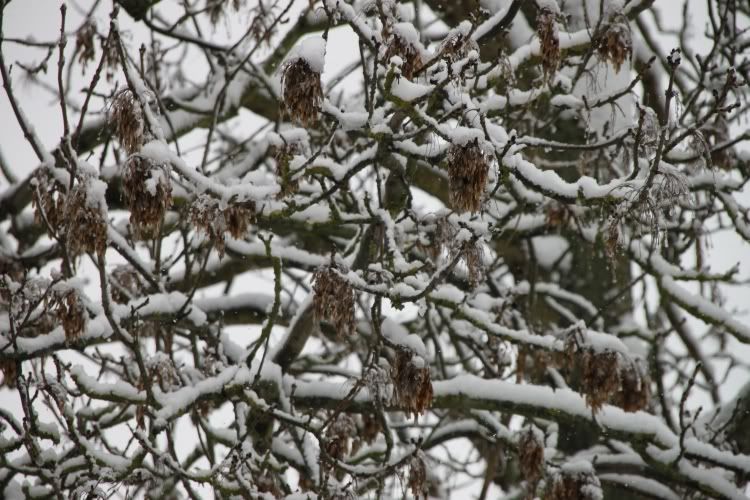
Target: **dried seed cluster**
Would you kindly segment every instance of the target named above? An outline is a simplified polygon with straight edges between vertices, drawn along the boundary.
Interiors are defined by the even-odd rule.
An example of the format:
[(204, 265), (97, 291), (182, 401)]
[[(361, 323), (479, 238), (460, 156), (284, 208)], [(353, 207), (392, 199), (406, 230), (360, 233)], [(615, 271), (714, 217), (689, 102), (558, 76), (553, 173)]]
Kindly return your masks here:
[(650, 393), (648, 377), (646, 371), (638, 361), (626, 360), (620, 353), (607, 350), (598, 352), (590, 347), (578, 347), (573, 334), (566, 341), (566, 352), (570, 361), (577, 364), (581, 370), (581, 391), (585, 394), (587, 404), (595, 413), (606, 403), (616, 404), (628, 412), (635, 412), (646, 407), (650, 398)]
[(541, 437), (541, 431), (530, 428), (522, 432), (518, 441), (518, 451), (520, 470), (522, 475), (529, 485), (532, 491), (535, 489), (536, 485), (543, 476), (545, 468), (543, 435)]
[(466, 244), (465, 249), (464, 247), (462, 258), (467, 266), (469, 282), (470, 286), (475, 287), (480, 283), (484, 275), (484, 251), (481, 242), (476, 241)]
[(599, 500), (603, 498), (600, 481), (596, 475), (590, 469), (590, 464), (588, 470), (583, 469), (579, 470), (572, 469), (568, 470), (564, 469), (556, 473), (552, 478), (544, 496), (544, 500)]
[(232, 7), (235, 12), (239, 11), (241, 7), (245, 4), (245, 0), (206, 0), (206, 5), (205, 9), (209, 12), (209, 21), (215, 26), (228, 12), (228, 4)]
[(122, 146), (129, 155), (139, 151), (144, 142), (144, 134), (145, 132), (143, 111), (139, 102), (135, 95), (129, 89), (125, 89), (116, 94), (111, 105), (110, 115), (115, 127), (115, 132)]
[(448, 170), (450, 193), (450, 200), (452, 208), (460, 213), (469, 211), (476, 214), (481, 208), (484, 191), (488, 176), (490, 164), (489, 158), (479, 145), (478, 140), (475, 139), (464, 145), (453, 145), (448, 153)]
[(0, 374), (2, 374), (2, 379), (0, 382), (0, 387), (6, 387), (12, 389), (16, 387), (18, 372), (18, 365), (16, 361), (12, 359), (5, 359), (0, 361)]
[(426, 500), (428, 498), (427, 475), (426, 465), (424, 459), (423, 454), (420, 450), (413, 455), (409, 461), (409, 476), (408, 485), (413, 495), (416, 500), (422, 499)]
[(354, 292), (348, 281), (342, 277), (334, 266), (323, 266), (316, 271), (313, 278), (314, 302), (314, 308), (315, 316), (318, 321), (325, 320), (333, 325), (340, 339), (354, 332), (355, 324)]
[(63, 221), (66, 231), (66, 246), (72, 256), (91, 252), (102, 253), (106, 251), (107, 237), (107, 224), (105, 220), (98, 200), (92, 199), (91, 192), (91, 183), (95, 179), (85, 179), (75, 185), (66, 200), (63, 213)]
[(431, 406), (433, 394), (430, 371), (423, 358), (404, 348), (397, 348), (396, 353), (396, 358), (391, 370), (391, 375), (393, 383), (395, 404), (403, 408), (410, 414), (417, 416)]
[(622, 366), (619, 374), (620, 378), (620, 387), (613, 397), (613, 403), (627, 412), (633, 412), (645, 409), (649, 404), (651, 394), (649, 380), (646, 368), (641, 360), (636, 361)]
[(542, 64), (545, 80), (549, 81), (558, 69), (560, 58), (560, 53), (559, 34), (556, 20), (557, 16), (553, 10), (546, 8), (541, 8), (536, 19), (537, 33), (540, 43)]
[(339, 413), (333, 422), (327, 427), (324, 445), (325, 449), (328, 455), (337, 460), (342, 460), (349, 454), (351, 439), (356, 435), (357, 429), (354, 421), (347, 413)]
[(125, 265), (120, 265), (113, 270), (109, 280), (111, 285), (111, 296), (115, 303), (126, 304), (144, 292), (145, 288), (141, 282), (136, 272), (131, 266)]
[(58, 230), (63, 217), (65, 202), (65, 198), (63, 193), (57, 184), (43, 168), (35, 176), (33, 181), (35, 185), (35, 195), (32, 200), (35, 213), (35, 223), (44, 225), (45, 218), (52, 230)]
[(626, 17), (621, 14), (617, 14), (611, 19), (609, 24), (601, 37), (597, 46), (597, 50), (601, 58), (610, 62), (618, 74), (625, 60), (632, 56), (632, 40), (629, 25)]
[(478, 44), (469, 34), (468, 30), (464, 31), (460, 30), (455, 30), (446, 37), (441, 44), (438, 51), (441, 56), (447, 58), (451, 63), (464, 58), (473, 50), (478, 50)]
[(222, 258), (225, 252), (225, 233), (229, 232), (232, 237), (236, 239), (243, 238), (246, 234), (250, 224), (255, 218), (255, 203), (251, 201), (232, 204), (222, 209), (220, 201), (207, 195), (201, 195), (191, 206), (190, 210), (192, 223), (208, 236)]
[(123, 177), (123, 187), (130, 211), (130, 222), (138, 235), (152, 235), (161, 222), (165, 212), (172, 204), (172, 187), (167, 167), (163, 165), (158, 165), (149, 160), (138, 155), (132, 155), (127, 160)]
[(298, 144), (293, 142), (284, 142), (282, 145), (274, 146), (271, 152), (273, 158), (276, 165), (276, 171), (277, 181), (281, 188), (277, 195), (277, 199), (282, 199), (299, 191), (299, 179), (292, 179), (292, 173), (290, 167), (290, 163), (294, 156), (300, 153)]
[(412, 81), (415, 74), (422, 68), (423, 62), (420, 52), (417, 48), (397, 31), (390, 33), (384, 33), (384, 39), (388, 39), (388, 43), (385, 54), (385, 60), (390, 61), (392, 57), (397, 56), (402, 59), (401, 71), (401, 75)]
[(283, 100), (284, 110), (291, 119), (305, 126), (311, 126), (317, 122), (323, 96), (320, 73), (313, 70), (308, 62), (302, 58), (296, 58), (285, 63), (282, 72)]
[(78, 293), (75, 289), (61, 287), (53, 291), (50, 309), (56, 317), (58, 322), (62, 324), (66, 339), (70, 341), (77, 339), (83, 332), (86, 321), (86, 311), (82, 301)]
[(95, 42), (96, 29), (94, 24), (88, 21), (87, 20), (79, 29), (76, 34), (76, 39), (74, 56), (78, 55), (78, 60), (84, 70), (88, 64), (90, 62), (94, 60), (96, 55)]

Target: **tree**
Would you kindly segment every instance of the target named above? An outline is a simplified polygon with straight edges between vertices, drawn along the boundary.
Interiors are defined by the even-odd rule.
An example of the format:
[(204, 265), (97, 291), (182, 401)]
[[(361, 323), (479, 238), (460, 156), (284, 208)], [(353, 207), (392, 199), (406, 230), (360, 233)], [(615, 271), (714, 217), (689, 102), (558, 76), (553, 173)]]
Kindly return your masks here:
[[(750, 292), (738, 266), (713, 273), (708, 241), (720, 231), (750, 242), (750, 213), (740, 202), (749, 174), (746, 131), (750, 9), (736, 0), (685, 1), (675, 29), (663, 25), (661, 15), (673, 2), (526, 1), (372, 0), (119, 0), (71, 14), (63, 4), (59, 32), (46, 40), (0, 36), (0, 71), (14, 118), (40, 162), (27, 176), (19, 165), (0, 159), (4, 180), (0, 193), (0, 361), (4, 398), (18, 405), (0, 409), (0, 490), (5, 498), (191, 497), (274, 498), (444, 497), (461, 488), (483, 498), (743, 498), (750, 472), (750, 387), (727, 387), (727, 378), (747, 380), (750, 324), (721, 297)], [(53, 94), (63, 133), (57, 145), (43, 144), (23, 110), (30, 93), (19, 93), (20, 75), (36, 95)], [(13, 65), (5, 56), (10, 44), (40, 49), (41, 63)], [(697, 6), (707, 8), (706, 26), (693, 24), (688, 13)], [(357, 58), (333, 74), (329, 68), (344, 52)], [(342, 48), (331, 41), (336, 32), (357, 43)], [(7, 28), (10, 1), (2, 1), (0, 26)]]

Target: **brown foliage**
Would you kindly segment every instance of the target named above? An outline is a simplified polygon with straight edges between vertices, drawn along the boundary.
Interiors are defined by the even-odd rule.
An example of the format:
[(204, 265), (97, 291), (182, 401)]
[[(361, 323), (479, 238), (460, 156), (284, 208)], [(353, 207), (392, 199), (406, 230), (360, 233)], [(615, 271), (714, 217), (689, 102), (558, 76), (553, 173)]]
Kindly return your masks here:
[(432, 405), (433, 389), (431, 381), (430, 369), (422, 358), (415, 355), (410, 350), (399, 347), (396, 351), (396, 358), (391, 370), (391, 376), (393, 381), (395, 402), (399, 407), (404, 408), (407, 412), (416, 416), (422, 413)]
[(560, 60), (560, 48), (558, 30), (556, 23), (556, 15), (550, 8), (541, 8), (536, 18), (537, 32), (540, 43), (542, 65), (545, 79), (546, 81), (550, 81), (558, 68)]
[(89, 63), (95, 59), (96, 53), (94, 41), (96, 33), (95, 25), (91, 22), (87, 20), (79, 29), (76, 34), (75, 50), (74, 55), (78, 55), (78, 60), (84, 70)]
[(450, 192), (450, 200), (452, 208), (460, 213), (468, 211), (475, 213), (481, 209), (483, 195), (489, 172), (490, 160), (480, 147), (477, 140), (473, 140), (464, 145), (453, 145), (448, 153), (448, 169)]
[(518, 453), (520, 470), (522, 475), (533, 490), (544, 473), (545, 464), (544, 453), (544, 444), (541, 438), (533, 428), (529, 428), (521, 433), (518, 443)]
[(51, 310), (56, 317), (59, 323), (61, 323), (67, 340), (75, 340), (82, 334), (86, 321), (86, 311), (76, 289), (67, 289), (63, 288), (54, 291), (51, 303)]
[(306, 126), (314, 125), (317, 121), (323, 97), (320, 74), (312, 70), (307, 61), (301, 58), (286, 62), (282, 70), (283, 102), (284, 110), (292, 120)]
[(115, 132), (123, 149), (129, 154), (139, 151), (144, 142), (144, 120), (143, 111), (140, 104), (134, 94), (128, 89), (124, 89), (116, 94), (112, 103), (111, 102), (110, 117), (114, 124)]
[(621, 13), (613, 17), (597, 44), (597, 50), (601, 58), (610, 62), (613, 66), (618, 74), (624, 61), (632, 56), (632, 40), (629, 25), (626, 19)]
[(161, 222), (165, 212), (172, 204), (172, 186), (166, 166), (156, 165), (150, 160), (134, 154), (127, 160), (123, 177), (123, 187), (130, 211), (130, 222), (137, 235), (152, 235)]
[(104, 218), (101, 209), (98, 205), (99, 200), (90, 200), (89, 180), (84, 180), (76, 184), (66, 200), (63, 213), (63, 220), (66, 230), (66, 242), (68, 250), (73, 257), (84, 252), (89, 253), (93, 252), (102, 253), (106, 250), (107, 240), (107, 223)]
[(225, 253), (225, 233), (229, 232), (233, 238), (238, 239), (245, 236), (250, 224), (255, 218), (255, 203), (251, 201), (232, 204), (222, 209), (220, 201), (207, 195), (200, 195), (190, 207), (191, 221), (197, 228), (207, 235), (216, 248), (222, 258)]
[(598, 500), (601, 496), (601, 486), (598, 478), (590, 471), (581, 471), (567, 470), (563, 469), (555, 474), (550, 482), (544, 496), (544, 500)]
[(387, 48), (385, 54), (385, 60), (390, 61), (392, 57), (397, 56), (402, 59), (401, 74), (410, 81), (421, 68), (424, 63), (418, 49), (395, 31), (390, 37), (384, 36), (388, 41)]
[(313, 276), (314, 304), (315, 317), (318, 321), (325, 320), (333, 325), (339, 338), (343, 338), (349, 335), (354, 331), (355, 323), (354, 293), (349, 282), (340, 275), (338, 270), (331, 266), (325, 266), (318, 269)]
[(411, 458), (409, 462), (409, 474), (408, 485), (415, 499), (419, 500), (423, 498), (426, 500), (428, 496), (427, 475), (426, 465), (421, 452), (416, 452)]

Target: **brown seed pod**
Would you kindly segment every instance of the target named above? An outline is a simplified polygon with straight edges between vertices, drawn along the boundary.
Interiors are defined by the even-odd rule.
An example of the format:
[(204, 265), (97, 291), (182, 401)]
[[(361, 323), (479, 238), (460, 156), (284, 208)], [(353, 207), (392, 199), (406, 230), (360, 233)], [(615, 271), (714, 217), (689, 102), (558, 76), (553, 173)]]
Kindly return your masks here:
[(153, 235), (161, 222), (165, 212), (172, 204), (172, 187), (167, 166), (154, 164), (151, 160), (137, 155), (133, 155), (128, 158), (124, 168), (123, 183), (124, 192), (130, 211), (130, 222), (134, 229), (136, 234), (140, 236)]
[(480, 147), (477, 138), (463, 145), (456, 144), (452, 146), (448, 153), (448, 170), (451, 206), (456, 211), (460, 213), (468, 211), (475, 213), (481, 209), (484, 192), (489, 172), (490, 160), (488, 156)]
[(354, 420), (348, 415), (340, 412), (326, 430), (324, 444), (325, 450), (329, 456), (337, 460), (342, 460), (349, 454), (351, 438), (355, 436), (357, 429)]
[(646, 407), (650, 399), (650, 390), (647, 372), (640, 359), (628, 360), (620, 353), (608, 350), (599, 351), (587, 346), (578, 346), (575, 333), (567, 337), (565, 351), (570, 363), (579, 366), (581, 371), (581, 392), (585, 395), (587, 404), (595, 413), (606, 403), (614, 404), (629, 412), (637, 411)]
[(467, 266), (469, 283), (471, 287), (476, 287), (482, 279), (484, 275), (484, 251), (481, 242), (477, 241), (472, 243), (467, 243), (467, 246), (464, 248), (462, 258)]
[(626, 363), (622, 366), (620, 374), (621, 384), (619, 391), (616, 392), (613, 399), (613, 403), (627, 412), (635, 412), (647, 408), (650, 401), (651, 392), (650, 389), (650, 379), (642, 362), (638, 360), (631, 363)]
[(361, 429), (358, 434), (364, 441), (370, 444), (376, 439), (381, 430), (381, 423), (375, 414), (367, 414), (362, 415), (362, 424)]
[(255, 203), (251, 201), (233, 204), (222, 209), (220, 201), (207, 195), (200, 195), (191, 206), (190, 211), (192, 223), (200, 230), (207, 235), (219, 253), (222, 258), (225, 253), (225, 233), (229, 232), (234, 239), (245, 237), (250, 223), (255, 219)]
[(391, 375), (394, 388), (394, 397), (396, 404), (409, 413), (417, 416), (431, 406), (433, 394), (430, 371), (423, 358), (416, 355), (408, 349), (399, 347), (396, 351), (396, 358), (391, 370)]
[(123, 149), (129, 154), (137, 153), (144, 143), (144, 118), (142, 109), (140, 103), (133, 93), (128, 89), (124, 89), (116, 94), (111, 104), (110, 112), (110, 116), (114, 124), (115, 132)]
[(51, 310), (55, 315), (59, 323), (62, 324), (66, 339), (70, 341), (77, 339), (83, 332), (87, 318), (85, 309), (77, 290), (69, 288), (59, 288), (53, 292), (51, 304)]
[(331, 266), (325, 266), (318, 269), (313, 276), (314, 304), (314, 311), (317, 321), (325, 320), (332, 324), (340, 338), (350, 335), (355, 329), (354, 293), (349, 282), (340, 275), (338, 270)]
[(559, 36), (557, 24), (557, 14), (547, 7), (540, 9), (536, 19), (537, 33), (540, 45), (542, 66), (545, 80), (549, 82), (554, 75), (558, 68), (560, 60), (560, 51)]
[(466, 58), (471, 50), (478, 50), (478, 44), (470, 35), (470, 31), (471, 25), (465, 21), (452, 31), (446, 37), (442, 42), (438, 50), (441, 57), (447, 58), (450, 62), (454, 62), (460, 59)]
[(245, 4), (245, 0), (206, 0), (206, 4), (205, 9), (208, 11), (211, 24), (215, 26), (219, 21), (229, 13), (229, 6), (236, 12)]
[(427, 475), (426, 465), (423, 456), (423, 452), (417, 451), (411, 458), (409, 461), (409, 476), (408, 485), (413, 495), (416, 500), (428, 498)]
[(16, 360), (12, 359), (5, 359), (0, 361), (0, 372), (2, 375), (2, 379), (0, 382), (0, 387), (6, 387), (13, 390), (16, 386), (18, 373), (18, 364)]
[(609, 61), (613, 66), (618, 74), (624, 62), (632, 56), (632, 39), (629, 24), (626, 17), (622, 14), (618, 13), (611, 18), (609, 23), (598, 41), (597, 50), (601, 59)]
[(582, 369), (581, 389), (586, 396), (586, 403), (596, 413), (620, 388), (619, 353), (607, 351), (598, 353), (586, 348), (579, 356)]
[(255, 221), (256, 211), (255, 202), (251, 200), (243, 203), (236, 203), (231, 205), (224, 209), (223, 214), (227, 229), (230, 235), (235, 239), (240, 239), (246, 236), (251, 222)]
[(78, 60), (84, 71), (88, 63), (95, 59), (96, 53), (94, 42), (96, 31), (95, 25), (87, 20), (79, 29), (76, 34), (76, 40), (74, 56), (78, 55)]
[(283, 104), (286, 114), (293, 120), (305, 126), (314, 125), (317, 121), (323, 98), (320, 73), (313, 70), (308, 61), (302, 58), (297, 58), (286, 62), (282, 69)]
[(414, 26), (410, 23), (398, 23), (388, 29), (384, 28), (383, 38), (389, 41), (385, 53), (385, 61), (390, 61), (392, 57), (396, 56), (400, 57), (402, 61), (401, 70), (401, 75), (410, 80), (414, 77), (415, 73), (419, 71), (424, 63), (420, 52), (414, 42), (420, 40)]
[(40, 169), (40, 171), (35, 175), (33, 180), (35, 191), (32, 201), (34, 208), (34, 218), (36, 223), (44, 225), (45, 218), (52, 230), (56, 231), (59, 227), (62, 220), (65, 202), (65, 197), (59, 186), (44, 169)]
[(597, 500), (603, 498), (599, 479), (593, 472), (589, 463), (574, 463), (569, 466), (565, 466), (553, 476), (543, 496), (544, 500)]
[(541, 435), (541, 431), (530, 428), (522, 432), (518, 441), (518, 455), (521, 474), (534, 491), (538, 482), (541, 479), (545, 469), (544, 448), (543, 436)]
[(115, 268), (110, 276), (111, 292), (112, 299), (117, 303), (126, 304), (141, 294), (145, 289), (138, 276), (134, 268), (128, 265), (120, 265)]
[(95, 186), (99, 188), (104, 184), (96, 179), (88, 178), (77, 183), (66, 199), (63, 214), (63, 219), (66, 230), (66, 240), (67, 248), (72, 257), (84, 253), (94, 252), (101, 254), (106, 250), (107, 238), (107, 223), (102, 212), (101, 200), (96, 197)]
[(277, 181), (281, 188), (279, 192), (276, 196), (277, 199), (282, 199), (299, 191), (299, 180), (292, 178), (290, 167), (290, 163), (294, 156), (300, 152), (297, 143), (285, 142), (281, 145), (277, 146), (273, 146), (271, 153), (276, 165), (276, 171)]

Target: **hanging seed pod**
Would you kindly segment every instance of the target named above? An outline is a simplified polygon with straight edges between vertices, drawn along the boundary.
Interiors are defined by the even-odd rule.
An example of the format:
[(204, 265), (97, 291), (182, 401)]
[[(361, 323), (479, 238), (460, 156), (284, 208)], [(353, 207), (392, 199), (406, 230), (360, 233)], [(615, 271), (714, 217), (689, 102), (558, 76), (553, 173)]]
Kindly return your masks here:
[(250, 200), (242, 203), (235, 203), (230, 205), (223, 210), (223, 215), (227, 230), (233, 239), (241, 239), (246, 236), (251, 222), (255, 221), (256, 213), (256, 206), (254, 201)]
[(427, 471), (423, 452), (420, 450), (413, 455), (409, 461), (409, 476), (408, 485), (413, 495), (416, 500), (424, 499), (425, 500), (428, 498), (427, 476)]
[(135, 230), (136, 234), (144, 236), (148, 235), (159, 236), (154, 234), (162, 220), (165, 212), (172, 206), (172, 187), (167, 166), (154, 164), (151, 160), (137, 155), (131, 155), (125, 165), (123, 179), (123, 188), (130, 211), (130, 223)]
[(334, 266), (323, 266), (316, 271), (313, 278), (314, 302), (314, 313), (317, 321), (325, 320), (333, 325), (340, 339), (353, 333), (355, 326), (354, 292), (348, 281), (342, 277)]
[(469, 244), (463, 251), (462, 258), (467, 266), (469, 283), (471, 287), (476, 287), (481, 281), (484, 276), (484, 251), (481, 242), (477, 241)]
[(634, 412), (646, 409), (649, 405), (651, 393), (650, 388), (650, 379), (642, 361), (638, 360), (631, 363), (625, 363), (620, 372), (621, 384), (619, 390), (614, 394), (613, 403), (627, 412)]
[(618, 363), (618, 353), (608, 351), (597, 353), (590, 349), (586, 349), (578, 355), (582, 370), (581, 390), (585, 393), (587, 405), (591, 408), (593, 412), (597, 412), (620, 388), (620, 377)]
[(120, 265), (115, 268), (110, 276), (111, 294), (113, 301), (120, 304), (125, 304), (138, 297), (146, 290), (134, 268), (128, 265)]
[(230, 6), (237, 13), (245, 3), (245, 0), (206, 0), (205, 10), (209, 13), (209, 19), (212, 25), (216, 26), (220, 20), (228, 14)]
[(329, 456), (337, 460), (342, 460), (349, 454), (351, 438), (355, 436), (357, 429), (355, 423), (351, 417), (344, 413), (340, 413), (331, 424), (327, 427), (323, 446)]
[(72, 256), (90, 252), (103, 253), (106, 249), (107, 239), (106, 204), (103, 199), (106, 186), (104, 182), (89, 176), (77, 183), (67, 198), (64, 208), (63, 215), (64, 224), (66, 229), (66, 242), (68, 250)]
[(470, 35), (471, 29), (471, 25), (467, 20), (458, 25), (455, 29), (450, 32), (442, 42), (438, 50), (440, 56), (448, 59), (451, 63), (463, 58), (467, 57), (470, 52), (478, 50), (478, 44)]
[(294, 156), (299, 153), (299, 146), (295, 143), (282, 143), (281, 145), (273, 146), (272, 156), (276, 165), (276, 171), (277, 181), (282, 189), (276, 195), (276, 199), (282, 199), (290, 195), (297, 193), (299, 189), (299, 179), (293, 179), (291, 174), (290, 163)]
[(243, 238), (246, 234), (250, 224), (255, 219), (255, 205), (253, 201), (232, 204), (222, 209), (220, 201), (207, 195), (200, 195), (191, 206), (190, 211), (192, 223), (201, 231), (206, 234), (219, 253), (222, 258), (225, 253), (225, 233), (229, 232), (232, 237), (236, 239)]
[(2, 380), (0, 380), (0, 387), (6, 387), (13, 390), (16, 386), (18, 373), (18, 363), (13, 359), (6, 359), (4, 360), (0, 360), (0, 374), (2, 374)]
[(557, 15), (552, 9), (545, 7), (540, 9), (536, 19), (537, 33), (539, 39), (542, 64), (545, 81), (549, 82), (554, 75), (558, 68), (560, 60), (560, 53), (559, 34), (556, 21)]
[(614, 404), (629, 412), (641, 410), (648, 405), (650, 398), (650, 384), (646, 369), (640, 359), (628, 360), (621, 353), (608, 350), (598, 351), (591, 347), (578, 345), (575, 332), (566, 339), (565, 351), (569, 364), (579, 366), (581, 371), (580, 391), (585, 395), (587, 404), (595, 413), (606, 403)]
[(322, 37), (310, 37), (301, 43), (282, 67), (283, 104), (285, 113), (294, 121), (306, 126), (314, 125), (317, 121), (323, 98), (321, 82), (321, 74), (323, 70), (326, 42)]
[(77, 290), (73, 288), (63, 287), (57, 287), (53, 292), (51, 304), (51, 310), (56, 317), (59, 324), (62, 324), (66, 340), (71, 341), (77, 339), (82, 334), (86, 321), (86, 311)]
[(34, 194), (32, 201), (34, 208), (34, 215), (35, 223), (46, 226), (44, 223), (45, 219), (49, 224), (48, 233), (50, 228), (54, 231), (58, 230), (63, 217), (65, 198), (58, 185), (44, 169), (40, 169), (32, 180), (32, 185), (34, 189)]
[(521, 433), (518, 442), (518, 453), (520, 470), (523, 477), (531, 487), (533, 491), (544, 473), (545, 467), (543, 434), (537, 429), (531, 427)]
[(388, 30), (384, 28), (384, 39), (388, 40), (388, 44), (385, 53), (384, 61), (390, 61), (392, 57), (397, 56), (402, 59), (401, 74), (410, 81), (421, 68), (424, 63), (420, 52), (417, 45), (419, 41), (419, 35), (414, 27), (411, 23), (397, 23)]
[(129, 155), (138, 152), (144, 143), (144, 120), (143, 111), (140, 104), (133, 93), (128, 89), (124, 89), (116, 94), (112, 103), (110, 111), (116, 134), (122, 147)]
[(431, 406), (433, 391), (429, 366), (425, 363), (424, 359), (405, 348), (399, 347), (396, 351), (396, 359), (391, 371), (394, 389), (394, 396), (396, 404), (410, 414), (417, 416)]
[(74, 57), (78, 55), (78, 61), (84, 71), (87, 65), (96, 58), (95, 41), (96, 29), (94, 24), (88, 21), (87, 20), (79, 29), (76, 33), (76, 39)]
[(477, 138), (463, 145), (456, 144), (452, 146), (448, 153), (448, 172), (450, 192), (450, 200), (452, 208), (457, 212), (462, 213), (467, 211), (475, 213), (481, 210), (485, 186), (487, 182), (490, 164), (490, 159), (480, 147)]
[(559, 471), (554, 474), (543, 496), (544, 500), (598, 500), (604, 497), (601, 488), (601, 484), (598, 477), (594, 474), (593, 469), (590, 463), (581, 461), (567, 464)]
[(601, 59), (609, 61), (613, 66), (618, 74), (624, 62), (632, 56), (632, 39), (629, 24), (626, 17), (621, 13), (616, 13), (611, 19), (606, 29), (599, 40), (597, 46), (597, 51)]

